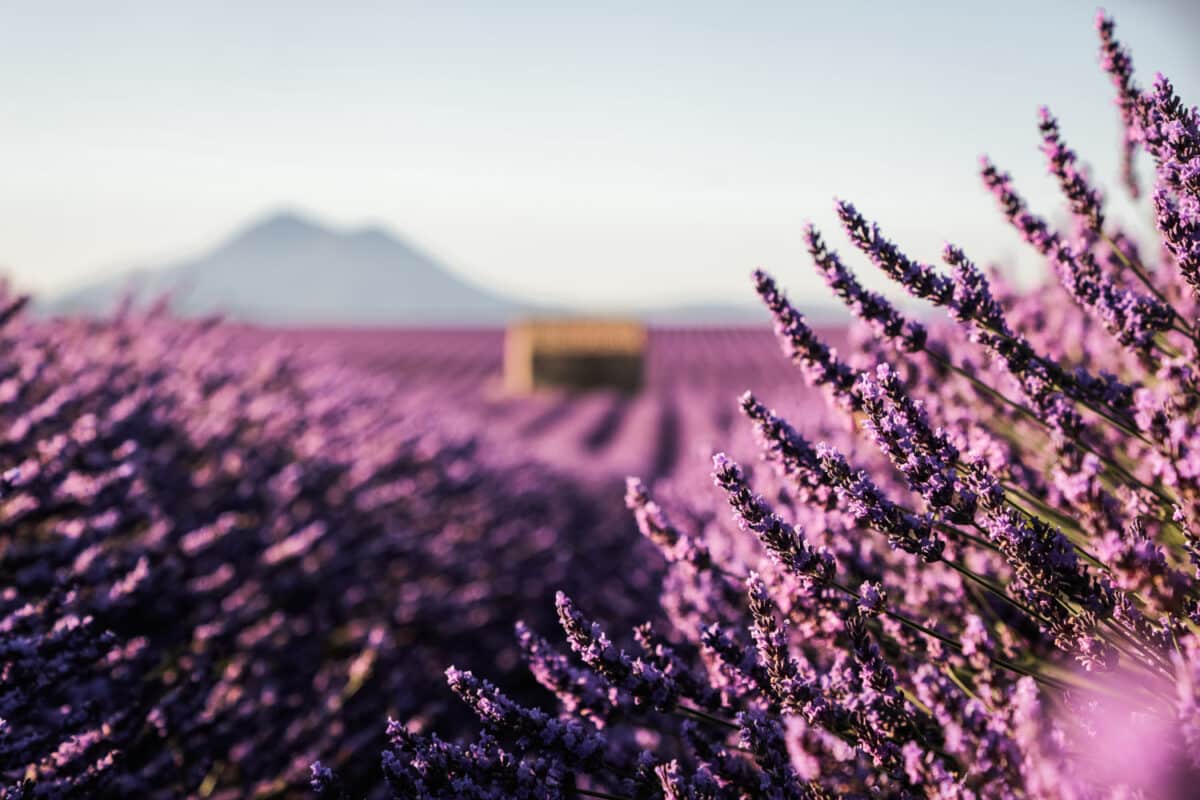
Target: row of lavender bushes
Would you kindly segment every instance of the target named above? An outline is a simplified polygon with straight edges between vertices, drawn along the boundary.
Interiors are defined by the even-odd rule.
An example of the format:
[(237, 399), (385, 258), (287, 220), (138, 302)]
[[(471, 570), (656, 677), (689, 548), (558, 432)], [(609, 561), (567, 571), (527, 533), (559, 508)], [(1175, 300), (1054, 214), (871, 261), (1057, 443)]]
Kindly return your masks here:
[[(1197, 309), (1200, 298), (1200, 113), (1183, 105), (1165, 77), (1141, 88), (1109, 18), (1099, 16), (1101, 64), (1112, 80), (1125, 130), (1125, 184), (1136, 197), (1135, 154), (1150, 154), (1158, 240), (1143, 250), (1105, 214), (1104, 202), (1047, 110), (1039, 117), (1043, 153), (1068, 202), (1070, 225), (1058, 231), (1026, 206), (1006, 172), (985, 159), (980, 174), (1006, 217), (1051, 268), (1055, 280), (1033, 293), (1019, 293), (954, 245), (946, 245), (943, 267), (912, 260), (847, 202), (836, 205), (845, 233), (864, 259), (918, 297), (945, 311), (951, 322), (925, 325), (860, 284), (849, 264), (810, 226), (807, 244), (818, 273), (874, 335), (874, 344), (850, 361), (825, 345), (765, 273), (753, 276), (787, 355), (834, 400), (836, 423), (815, 442), (747, 393), (740, 406), (760, 440), (765, 467), (714, 456), (712, 478), (734, 526), (694, 513), (682, 524), (673, 509), (706, 506), (701, 493), (658, 504), (641, 482), (630, 479), (626, 504), (670, 565), (659, 600), (668, 622), (608, 630), (595, 603), (568, 591), (557, 595), (558, 634), (531, 621), (516, 629), (531, 674), (559, 699), (555, 712), (522, 703), (472, 669), (449, 668), (447, 683), (482, 721), (483, 734), (468, 743), (420, 733), (399, 717), (390, 722), (382, 773), (395, 798), (761, 798), (894, 797), (997, 798), (1191, 797), (1200, 778), (1200, 454)], [(341, 795), (337, 771), (316, 763), (312, 784), (325, 797)]]
[(511, 636), (511, 619), (526, 615), (540, 627), (553, 625), (553, 591), (566, 584), (615, 617), (635, 622), (655, 583), (652, 553), (618, 503), (598, 503), (592, 490), (540, 467), (501, 460), (505, 451), (468, 434), (479, 425), (443, 407), (434, 426), (418, 404), (406, 405), (404, 375), (374, 376), (259, 341), (227, 326), (174, 320), (164, 313), (127, 312), (105, 321), (26, 319), (20, 298), (5, 299), (0, 336), (0, 797), (154, 798), (307, 796), (311, 762), (334, 764), (355, 795), (381, 794), (377, 754), (388, 745), (381, 713), (466, 734), (474, 719), (442, 683), (441, 670), (451, 658), (498, 676), (531, 703), (542, 695)]

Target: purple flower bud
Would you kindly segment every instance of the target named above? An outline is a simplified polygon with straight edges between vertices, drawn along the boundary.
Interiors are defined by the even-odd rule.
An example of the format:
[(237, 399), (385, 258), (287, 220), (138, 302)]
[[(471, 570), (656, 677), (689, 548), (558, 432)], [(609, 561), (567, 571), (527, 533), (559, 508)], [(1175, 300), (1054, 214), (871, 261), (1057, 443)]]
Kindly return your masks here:
[(713, 478), (716, 485), (725, 491), (736, 521), (741, 529), (754, 532), (778, 562), (798, 577), (816, 583), (826, 583), (832, 578), (836, 566), (832, 555), (823, 548), (814, 548), (805, 539), (802, 532), (782, 520), (762, 497), (754, 493), (747, 483), (740, 467), (722, 452), (713, 456)]
[(1042, 150), (1046, 157), (1049, 170), (1057, 179), (1061, 189), (1070, 202), (1072, 213), (1085, 220), (1090, 229), (1097, 233), (1102, 231), (1104, 222), (1103, 203), (1100, 193), (1090, 183), (1089, 178), (1076, 166), (1077, 156), (1062, 140), (1057, 119), (1052, 115), (1046, 106), (1039, 108), (1039, 126), (1043, 141)]
[(837, 353), (826, 345), (811, 329), (802, 315), (789, 303), (772, 278), (762, 271), (758, 270), (753, 273), (756, 290), (771, 313), (775, 323), (775, 330), (785, 353), (792, 361), (802, 367), (806, 377), (813, 386), (827, 386), (841, 404), (851, 410), (859, 410), (858, 401), (852, 389), (857, 373), (837, 357)]
[(926, 327), (917, 322), (909, 320), (879, 293), (866, 290), (843, 264), (836, 252), (829, 250), (813, 225), (807, 224), (804, 230), (804, 236), (815, 265), (829, 286), (858, 318), (869, 325), (876, 334), (895, 342), (903, 352), (918, 352), (924, 348), (927, 337)]
[(944, 305), (950, 301), (953, 291), (953, 283), (930, 265), (911, 260), (892, 243), (882, 235), (877, 225), (867, 222), (852, 204), (842, 201), (836, 201), (836, 211), (849, 238), (871, 260), (874, 265), (917, 297), (929, 300), (938, 305)]

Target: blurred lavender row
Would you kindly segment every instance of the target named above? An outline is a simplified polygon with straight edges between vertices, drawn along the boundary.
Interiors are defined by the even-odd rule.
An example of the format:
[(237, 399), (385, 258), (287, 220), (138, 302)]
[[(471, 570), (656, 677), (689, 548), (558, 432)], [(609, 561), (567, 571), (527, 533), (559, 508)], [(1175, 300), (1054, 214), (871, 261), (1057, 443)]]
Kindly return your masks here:
[[(688, 460), (688, 443), (715, 441), (735, 414), (734, 403), (705, 379), (719, 362), (764, 375), (781, 362), (772, 340), (758, 332), (663, 332), (652, 335), (648, 389), (638, 395), (545, 393), (517, 398), (498, 391), (502, 332), (267, 330), (129, 311), (101, 321), (25, 319), (20, 298), (11, 297), (4, 315), (0, 471), (7, 470), (0, 505), (7, 526), (0, 563), (5, 575), (1, 760), (11, 796), (236, 796), (290, 794), (305, 789), (312, 760), (333, 764), (351, 788), (377, 785), (378, 754), (388, 742), (380, 713), (452, 734), (474, 730), (473, 716), (445, 688), (440, 674), (448, 661), (488, 672), (519, 698), (543, 697), (520, 661), (511, 620), (552, 625), (554, 592), (566, 588), (629, 625), (642, 620), (662, 564), (619, 505), (627, 470), (666, 477)], [(692, 469), (703, 470), (707, 454), (691, 447)]]
[[(665, 416), (692, 402), (701, 408), (661, 450), (665, 473), (679, 456), (680, 435), (697, 436), (712, 410), (710, 393), (664, 390), (636, 398), (487, 400), (496, 339), (427, 334), (334, 341), (332, 354), (289, 336), (133, 312), (100, 322), (26, 320), (10, 298), (0, 388), (0, 469), (7, 470), (0, 511), (4, 516), (0, 718), (0, 759), (11, 796), (239, 796), (287, 794), (305, 785), (312, 760), (335, 764), (352, 787), (370, 784), (386, 741), (381, 714), (454, 733), (470, 717), (440, 682), (449, 660), (490, 673), (518, 697), (529, 697), (536, 684), (520, 665), (511, 621), (522, 616), (539, 628), (552, 624), (554, 591), (567, 588), (614, 618), (638, 622), (654, 588), (658, 562), (621, 509), (617, 451), (651, 447)], [(538, 451), (555, 454), (559, 469), (538, 464)], [(422, 368), (433, 352), (446, 356)]]
[[(516, 396), (503, 388), (503, 330), (301, 329), (283, 331), (246, 329), (247, 340), (282, 341), (311, 352), (320, 360), (334, 359), (365, 371), (404, 380), (410, 388), (395, 401), (415, 407), (440, 408), (446, 396), (454, 396), (460, 422), (471, 425), (480, 418), (512, 454), (549, 463), (584, 479), (615, 480), (634, 473), (653, 480), (685, 473), (702, 476), (715, 447), (731, 448), (731, 438), (750, 446), (750, 438), (735, 428), (737, 391), (753, 386), (764, 399), (798, 418), (815, 419), (825, 412), (819, 393), (809, 388), (799, 374), (787, 369), (769, 329), (733, 328), (651, 328), (645, 350), (645, 384), (636, 394), (602, 390), (579, 393), (554, 389)], [(824, 327), (821, 333), (842, 349), (852, 347), (844, 328)]]

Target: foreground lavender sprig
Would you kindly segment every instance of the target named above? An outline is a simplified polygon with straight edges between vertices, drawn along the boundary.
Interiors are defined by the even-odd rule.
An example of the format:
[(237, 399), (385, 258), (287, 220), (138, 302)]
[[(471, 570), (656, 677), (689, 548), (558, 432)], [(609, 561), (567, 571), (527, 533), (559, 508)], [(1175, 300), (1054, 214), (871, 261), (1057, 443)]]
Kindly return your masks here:
[(605, 741), (602, 735), (585, 724), (570, 720), (560, 720), (537, 709), (527, 708), (514, 702), (488, 681), (477, 679), (471, 672), (458, 670), (452, 667), (446, 670), (447, 681), (451, 689), (463, 699), (490, 729), (515, 735), (518, 748), (524, 750), (532, 746), (548, 749), (569, 763), (585, 766), (593, 766), (604, 751)]
[[(1102, 63), (1113, 79), (1126, 129), (1123, 157), (1129, 186), (1135, 145), (1154, 157), (1162, 259), (1148, 264), (1105, 212), (1099, 187), (1085, 174), (1049, 112), (1041, 113), (1043, 152), (1077, 222), (1069, 241), (1027, 209), (1006, 175), (986, 163), (984, 176), (1013, 224), (1051, 263), (1058, 285), (1023, 294), (976, 266), (958, 246), (944, 249), (949, 273), (910, 258), (846, 202), (837, 205), (846, 233), (871, 262), (914, 294), (948, 310), (954, 326), (911, 321), (880, 294), (868, 292), (811, 226), (804, 232), (817, 271), (878, 340), (863, 346), (874, 367), (844, 359), (820, 338), (764, 272), (754, 276), (786, 353), (810, 384), (826, 389), (853, 426), (793, 425), (752, 392), (738, 400), (769, 469), (752, 476), (724, 453), (712, 459), (717, 498), (669, 491), (688, 523), (678, 527), (640, 481), (628, 481), (626, 501), (642, 534), (658, 546), (669, 563), (661, 598), (673, 626), (635, 627), (632, 648), (619, 645), (562, 594), (558, 600), (559, 621), (580, 664), (522, 628), (522, 642), (539, 677), (577, 723), (603, 724), (607, 757), (578, 776), (562, 768), (580, 762), (552, 735), (546, 748), (532, 748), (519, 732), (541, 718), (501, 705), (479, 709), (520, 738), (510, 754), (485, 734), (485, 759), (401, 736), (384, 767), (407, 781), (432, 763), (463, 778), (461, 786), (525, 797), (536, 784), (551, 798), (572, 782), (579, 795), (612, 798), (1024, 797), (1081, 800), (1192, 796), (1200, 771), (1194, 748), (1200, 740), (1200, 394), (1195, 373), (1192, 203), (1200, 187), (1200, 114), (1184, 107), (1164, 78), (1147, 94), (1134, 83), (1130, 58), (1100, 16)], [(732, 526), (716, 513), (723, 499), (732, 512)], [(824, 440), (814, 445), (800, 431), (815, 428)], [(584, 670), (608, 687), (605, 701)]]
[(1156, 187), (1152, 198), (1156, 214), (1156, 222), (1163, 235), (1164, 244), (1176, 261), (1182, 275), (1196, 295), (1200, 297), (1200, 205), (1193, 199), (1178, 202), (1167, 187)]
[(771, 277), (761, 270), (757, 270), (752, 274), (756, 289), (774, 319), (775, 330), (786, 355), (795, 363), (801, 366), (812, 383), (818, 386), (827, 386), (843, 405), (853, 410), (858, 410), (859, 402), (853, 391), (856, 372), (839, 358), (813, 331), (803, 316), (792, 306)]
[(632, 512), (642, 534), (655, 543), (669, 560), (687, 563), (700, 570), (708, 569), (712, 566), (711, 557), (706, 547), (672, 524), (663, 510), (650, 496), (643, 482), (635, 477), (626, 477), (626, 507)]
[(753, 393), (748, 391), (739, 398), (739, 405), (743, 413), (752, 421), (764, 459), (775, 462), (783, 474), (787, 476), (801, 494), (799, 499), (830, 508), (837, 498), (823, 470), (818, 451), (784, 419), (780, 417), (757, 400)]
[(613, 644), (598, 623), (588, 620), (566, 595), (559, 591), (555, 599), (560, 621), (572, 649), (584, 662), (612, 685), (627, 692), (639, 703), (646, 703), (659, 710), (668, 710), (674, 706), (680, 695), (680, 688), (672, 677), (644, 659), (631, 657)]
[(861, 524), (885, 534), (892, 547), (921, 556), (925, 561), (936, 561), (940, 559), (944, 544), (934, 530), (934, 521), (930, 515), (912, 513), (891, 500), (865, 470), (852, 467), (845, 457), (837, 448), (822, 443), (816, 447), (823, 472), (843, 503), (845, 510)]
[(897, 341), (905, 352), (917, 352), (924, 348), (927, 338), (927, 331), (921, 323), (906, 318), (885, 298), (879, 293), (866, 290), (843, 264), (838, 254), (827, 247), (822, 237), (813, 225), (807, 224), (804, 230), (804, 237), (815, 266), (828, 285), (851, 310), (857, 317), (871, 326), (879, 336)]
[(1134, 159), (1139, 140), (1139, 115), (1140, 93), (1133, 81), (1132, 61), (1128, 52), (1115, 38), (1115, 21), (1101, 10), (1097, 15), (1096, 26), (1100, 39), (1100, 63), (1103, 70), (1108, 73), (1116, 91), (1115, 103), (1118, 107), (1123, 125), (1121, 153), (1122, 178), (1131, 195), (1136, 198), (1141, 194), (1135, 170)]
[(1103, 201), (1099, 192), (1091, 184), (1088, 178), (1078, 166), (1076, 153), (1066, 145), (1061, 136), (1058, 121), (1044, 105), (1039, 110), (1039, 127), (1043, 140), (1042, 150), (1046, 157), (1049, 170), (1058, 180), (1061, 190), (1068, 200), (1073, 213), (1084, 220), (1091, 231), (1098, 234), (1103, 231), (1104, 223)]
[(756, 534), (771, 554), (787, 569), (797, 576), (816, 583), (827, 583), (834, 573), (835, 563), (831, 554), (808, 543), (801, 532), (781, 519), (760, 496), (750, 488), (740, 467), (721, 452), (713, 456), (713, 479), (717, 486), (726, 492), (732, 510), (739, 526)]
[(868, 222), (851, 203), (839, 200), (835, 204), (835, 209), (849, 238), (878, 268), (918, 297), (940, 305), (946, 304), (952, 296), (953, 288), (952, 282), (930, 265), (910, 259), (889, 240), (882, 235), (877, 225)]
[(867, 418), (866, 427), (881, 448), (905, 476), (910, 486), (924, 497), (931, 509), (943, 514), (953, 522), (968, 523), (973, 520), (975, 511), (975, 495), (960, 486), (956, 474), (960, 454), (943, 431), (932, 429), (922, 408), (904, 391), (896, 374), (886, 363), (878, 367), (874, 376), (862, 375), (859, 384)]
[[(1174, 315), (1172, 309), (1162, 302), (1119, 285), (1110, 277), (1103, 274), (1091, 251), (1074, 247), (1049, 228), (1045, 221), (1029, 212), (1023, 199), (1015, 192), (1010, 177), (985, 158), (982, 163), (981, 174), (985, 184), (994, 194), (1004, 214), (1026, 241), (1047, 257), (1064, 287), (1076, 301), (1096, 315), (1118, 342), (1148, 355), (1157, 334), (1170, 330)], [(1086, 196), (1087, 192), (1071, 181), (1064, 165), (1066, 158), (1061, 144), (1054, 139), (1048, 147), (1053, 169), (1062, 171), (1067, 178), (1068, 189), (1077, 195), (1072, 201), (1087, 214), (1098, 214), (1098, 199)], [(1056, 127), (1051, 131), (1056, 138)]]

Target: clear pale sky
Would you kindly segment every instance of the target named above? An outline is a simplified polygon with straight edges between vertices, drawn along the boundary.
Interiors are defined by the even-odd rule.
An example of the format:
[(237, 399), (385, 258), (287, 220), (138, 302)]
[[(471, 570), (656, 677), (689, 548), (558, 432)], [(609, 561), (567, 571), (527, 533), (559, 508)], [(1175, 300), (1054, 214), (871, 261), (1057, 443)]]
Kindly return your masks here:
[[(799, 293), (815, 286), (798, 236), (803, 220), (812, 219), (843, 249), (830, 206), (834, 195), (854, 201), (916, 256), (935, 258), (943, 239), (954, 239), (980, 260), (1030, 260), (978, 184), (976, 162), (984, 151), (1013, 173), (1037, 210), (1052, 216), (1061, 208), (1037, 150), (1036, 107), (1045, 102), (1061, 117), (1064, 134), (1116, 196), (1118, 122), (1107, 78), (1098, 69), (1092, 2), (600, 3), (52, 2), (0, 2), (0, 264), (21, 286), (44, 291), (76, 285), (110, 271), (198, 252), (257, 216), (286, 206), (342, 226), (383, 223), (484, 285), (531, 298), (594, 308), (690, 301), (751, 301), (748, 270), (765, 266)], [(1200, 102), (1200, 1), (1122, 0), (1108, 3), (1145, 85), (1158, 69), (1172, 77), (1188, 102)]]

